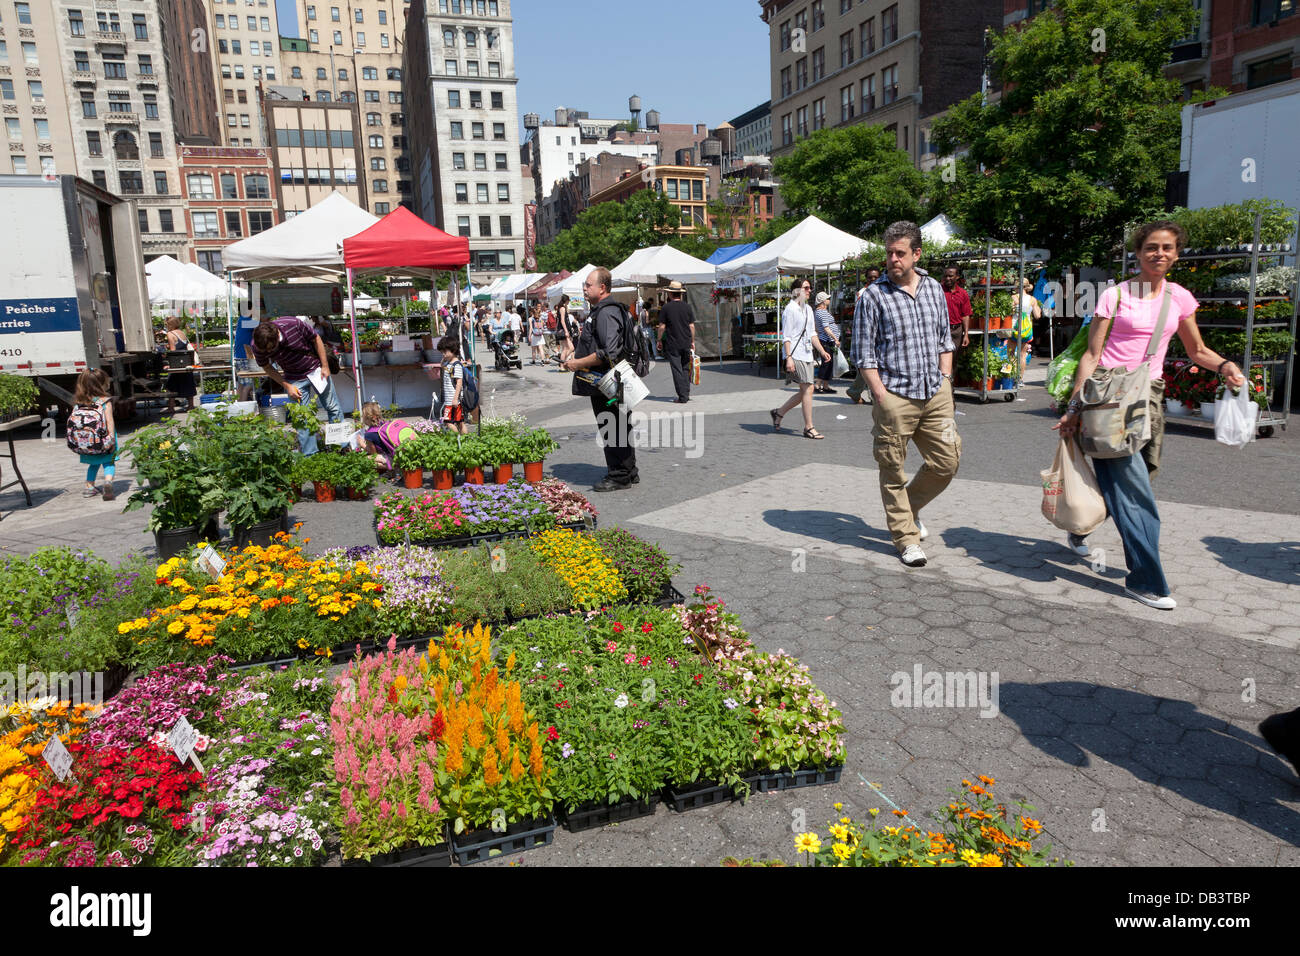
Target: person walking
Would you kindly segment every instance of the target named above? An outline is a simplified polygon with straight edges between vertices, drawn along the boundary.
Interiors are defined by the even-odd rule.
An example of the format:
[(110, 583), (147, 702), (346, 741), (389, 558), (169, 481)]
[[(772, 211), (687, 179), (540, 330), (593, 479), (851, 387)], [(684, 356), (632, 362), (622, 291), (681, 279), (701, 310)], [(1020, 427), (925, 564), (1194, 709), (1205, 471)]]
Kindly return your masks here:
[[(1171, 610), (1176, 607), (1159, 556), (1160, 519), (1150, 480), (1159, 470), (1164, 433), (1162, 368), (1169, 341), (1176, 331), (1192, 364), (1214, 370), (1234, 389), (1245, 385), (1243, 370), (1204, 345), (1194, 317), (1198, 302), (1187, 289), (1166, 279), (1188, 238), (1180, 224), (1165, 220), (1142, 225), (1134, 232), (1133, 247), (1141, 271), (1138, 277), (1105, 290), (1099, 298), (1090, 328), (1087, 350), (1080, 359), (1074, 389), (1065, 414), (1053, 428), (1067, 439), (1078, 435), (1084, 383), (1099, 369), (1134, 369), (1148, 361), (1152, 382), (1148, 410), (1151, 438), (1138, 453), (1124, 457), (1091, 459), (1100, 491), (1121, 538), (1128, 570), (1125, 593), (1139, 602), (1156, 609)], [(1068, 534), (1068, 546), (1080, 556), (1090, 556), (1086, 537)]]
[(437, 347), (443, 356), (442, 367), (442, 405), (440, 415), (443, 425), (451, 431), (463, 434), (469, 433), (462, 401), (462, 392), (465, 375), (465, 366), (460, 357), (460, 342), (452, 337), (445, 337), (438, 342)]
[(668, 286), (669, 301), (661, 308), (658, 341), (660, 353), (664, 355), (670, 366), (677, 397), (674, 402), (682, 404), (689, 402), (693, 373), (692, 357), (695, 344), (695, 319), (692, 308), (683, 298), (684, 288), (681, 282), (674, 280)]
[(542, 364), (544, 358), (545, 328), (541, 313), (541, 304), (534, 304), (531, 309), (529, 319), (529, 342), (532, 353), (530, 364), (535, 365)]
[(597, 493), (626, 489), (640, 481), (630, 430), (627, 408), (621, 404), (610, 406), (605, 397), (588, 378), (593, 374), (598, 378), (607, 373), (620, 361), (626, 358), (625, 326), (633, 320), (625, 308), (610, 295), (612, 284), (609, 270), (599, 266), (590, 272), (584, 283), (584, 294), (590, 310), (575, 346), (575, 354), (561, 362), (562, 369), (575, 372), (572, 389), (574, 395), (589, 395), (609, 473), (592, 487)]
[[(901, 220), (890, 225), (883, 236), (887, 254), (887, 275), (868, 287), (855, 308), (852, 347), (854, 361), (866, 377), (873, 399), (873, 453), (879, 469), (880, 490), (890, 533), (905, 567), (921, 567), (928, 561), (919, 544), (929, 533), (919, 519), (920, 511), (945, 489), (958, 471), (961, 444), (956, 427), (951, 375), (953, 347), (947, 305), (941, 284), (917, 266), (923, 241), (917, 224)], [(915, 444), (925, 463), (909, 484), (904, 470), (908, 440)]]
[[(328, 372), (328, 360), (325, 344), (307, 321), (291, 316), (285, 316), (260, 324), (253, 334), (253, 352), (255, 360), (266, 372), (269, 379), (283, 387), (291, 399), (303, 404), (309, 403), (314, 395), (327, 413), (329, 423), (340, 423), (343, 418), (337, 395)], [(318, 452), (318, 440), (315, 431), (299, 430), (298, 437), (301, 454), (309, 456)], [(279, 371), (272, 367), (272, 362), (279, 366)]]
[[(1022, 282), (1022, 288), (1019, 298), (1018, 319), (1015, 331), (1015, 338), (1009, 344), (1009, 348), (1015, 350), (1018, 355), (1018, 360), (1020, 376), (1019, 380), (1023, 383), (1028, 358), (1032, 351), (1034, 332), (1034, 321), (1042, 319), (1042, 308), (1033, 295), (1033, 282), (1026, 277)], [(1014, 343), (1019, 340), (1018, 348)]]
[(649, 299), (637, 301), (637, 319), (647, 338), (652, 343), (653, 357), (658, 362), (662, 357), (662, 352), (659, 348), (657, 339), (652, 328), (650, 308), (652, 304)]
[(829, 309), (830, 294), (824, 291), (817, 294), (814, 317), (817, 334), (822, 347), (830, 356), (819, 365), (816, 378), (815, 392), (823, 394), (836, 394), (836, 390), (829, 385), (833, 375), (834, 353), (840, 346), (841, 331)]
[[(188, 338), (182, 319), (176, 315), (166, 319), (166, 338), (168, 351), (184, 351), (188, 353), (187, 365), (197, 364), (197, 354)], [(175, 393), (177, 397), (187, 398), (189, 410), (194, 408), (197, 389), (194, 373), (189, 370), (169, 373), (165, 386), (166, 390)]]
[(797, 385), (797, 393), (778, 409), (769, 410), (774, 431), (780, 431), (782, 418), (797, 405), (801, 405), (804, 425), (803, 437), (820, 440), (825, 437), (812, 424), (813, 352), (814, 346), (824, 359), (830, 359), (817, 337), (813, 311), (808, 301), (812, 291), (810, 280), (797, 280), (791, 291), (794, 296), (783, 312), (781, 333), (786, 356), (787, 380)]
[(82, 497), (98, 497), (102, 493), (94, 484), (101, 466), (104, 471), (103, 499), (111, 502), (115, 497), (114, 482), (117, 451), (117, 434), (113, 412), (111, 378), (101, 369), (89, 369), (79, 374), (74, 395), (74, 407), (70, 414), (67, 427), (68, 445), (79, 452), (79, 461), (88, 467)]
[(576, 343), (576, 337), (572, 328), (569, 304), (570, 300), (568, 294), (562, 294), (556, 309), (557, 336), (563, 343), (560, 348), (560, 361), (562, 366), (565, 361), (573, 356)]
[(969, 346), (969, 325), (973, 312), (969, 294), (960, 284), (960, 270), (955, 266), (949, 266), (944, 269), (942, 276), (942, 284), (948, 311), (949, 330), (954, 348), (952, 360), (954, 370), (961, 350)]

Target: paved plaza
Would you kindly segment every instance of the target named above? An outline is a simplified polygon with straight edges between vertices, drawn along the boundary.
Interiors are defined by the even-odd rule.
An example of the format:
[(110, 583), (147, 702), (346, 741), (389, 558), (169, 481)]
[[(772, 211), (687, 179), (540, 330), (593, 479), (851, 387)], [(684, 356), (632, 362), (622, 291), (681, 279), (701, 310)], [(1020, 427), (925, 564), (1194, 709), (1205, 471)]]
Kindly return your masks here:
[[(1123, 596), (1123, 549), (1109, 521), (1092, 538), (1093, 558), (1077, 558), (1040, 514), (1039, 471), (1051, 462), (1055, 444), (1038, 361), (1020, 402), (958, 402), (963, 458), (958, 478), (926, 511), (928, 567), (910, 571), (899, 563), (886, 530), (871, 449), (871, 408), (853, 406), (842, 394), (816, 398), (814, 419), (827, 441), (804, 441), (797, 410), (774, 435), (766, 414), (791, 392), (743, 362), (709, 363), (689, 405), (673, 405), (669, 370), (661, 364), (649, 378), (653, 396), (640, 408), (661, 417), (650, 432), (672, 445), (639, 451), (641, 483), (629, 491), (593, 496), (603, 526), (620, 524), (664, 546), (684, 567), (675, 580), (683, 592), (704, 581), (738, 614), (757, 646), (795, 653), (844, 713), (849, 760), (839, 785), (752, 797), (750, 802), (623, 823), (618, 832), (557, 833), (552, 847), (524, 855), (526, 865), (713, 864), (726, 855), (794, 858), (792, 823), (823, 828), (838, 800), (855, 816), (888, 804), (863, 779), (922, 823), (966, 777), (995, 776), (998, 797), (1029, 801), (1058, 852), (1082, 865), (1300, 865), (1300, 778), (1262, 743), (1255, 726), (1267, 715), (1300, 706), (1300, 444), (1293, 430), (1236, 451), (1216, 443), (1207, 428), (1172, 424), (1156, 489), (1162, 516), (1162, 558), (1179, 607), (1171, 613), (1149, 609)], [(153, 548), (141, 513), (120, 514), (132, 472), (121, 463), (115, 504), (80, 498), (83, 469), (61, 440), (43, 443), (34, 429), (16, 445), (36, 506), (27, 509), (17, 488), (0, 493), (0, 553), (25, 553), (48, 543), (87, 547), (110, 559)], [(562, 446), (546, 467), (584, 493), (605, 473), (589, 404), (569, 395), (569, 375), (527, 366), (519, 373), (485, 372), (483, 406), (498, 415), (520, 411), (555, 434)], [(911, 674), (927, 672), (997, 674), (997, 713), (974, 706), (897, 706), (896, 673)], [(294, 507), (314, 550), (374, 541), (368, 503), (303, 504)]]

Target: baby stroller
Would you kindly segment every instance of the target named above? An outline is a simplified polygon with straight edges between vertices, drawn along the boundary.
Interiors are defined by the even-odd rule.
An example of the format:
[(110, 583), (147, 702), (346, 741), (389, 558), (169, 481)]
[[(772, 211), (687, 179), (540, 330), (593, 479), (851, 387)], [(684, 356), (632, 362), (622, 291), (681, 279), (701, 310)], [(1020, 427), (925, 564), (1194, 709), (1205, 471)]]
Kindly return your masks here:
[(508, 371), (513, 368), (522, 370), (522, 360), (518, 355), (518, 349), (514, 339), (514, 332), (507, 330), (500, 335), (499, 339), (493, 341), (492, 347), (495, 358), (495, 370), (500, 371)]

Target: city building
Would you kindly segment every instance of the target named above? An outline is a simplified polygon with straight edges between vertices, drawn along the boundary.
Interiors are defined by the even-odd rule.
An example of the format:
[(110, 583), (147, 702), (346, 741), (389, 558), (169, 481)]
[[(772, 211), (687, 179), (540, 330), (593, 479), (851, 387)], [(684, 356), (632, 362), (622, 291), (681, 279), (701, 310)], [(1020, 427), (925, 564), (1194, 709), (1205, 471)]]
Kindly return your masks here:
[(610, 132), (617, 121), (588, 121), (585, 113), (578, 113), (570, 124), (568, 114), (575, 112), (557, 108), (555, 121), (538, 122), (537, 114), (525, 114), (526, 137), (522, 147), (524, 161), (536, 171), (534, 178), (539, 192), (546, 196), (556, 183), (568, 179), (591, 156), (604, 152), (626, 156), (652, 164), (660, 160), (658, 138), (652, 134), (633, 135), (624, 130)]
[(278, 222), (276, 194), (273, 188), (275, 173), (269, 149), (257, 147), (191, 146), (179, 146), (181, 187), (187, 210), (187, 228), (193, 240), (194, 261), (209, 272), (220, 274), (223, 270), (222, 249), (231, 243), (267, 230)]
[(448, 232), (470, 238), (471, 270), (476, 281), (519, 271), (524, 263), (524, 198), (520, 186), (520, 153), (512, 15), (510, 0), (413, 0), (409, 11), (403, 72), (413, 170), (414, 212)]
[(268, 146), (268, 136), (265, 118), (261, 111), (264, 85), (285, 81), (280, 60), (279, 28), (276, 5), (272, 0), (203, 0), (209, 6), (214, 42), (211, 50), (218, 72), (218, 110), (221, 116), (222, 143), (231, 146)]
[(360, 171), (362, 162), (360, 117), (357, 103), (311, 101), (303, 89), (276, 85), (267, 91), (262, 105), (268, 124), (268, 135), (274, 145), (270, 149), (276, 201), (284, 219), (292, 218), (337, 190), (357, 206), (368, 208), (367, 177)]
[[(82, 43), (89, 39), (84, 18), (73, 21), (51, 4), (34, 0), (5, 5), (4, 21), (0, 23), (0, 99), (8, 147), (8, 160), (2, 169), (3, 173), (26, 174), (83, 174), (78, 165), (67, 99), (71, 83), (65, 82), (65, 46), (79, 28)], [(86, 80), (93, 85), (95, 80), (86, 62)]]
[(363, 125), (362, 169), (368, 182), (369, 211), (382, 217), (400, 204), (412, 208), (411, 166), (403, 98), (403, 66), (407, 5), (396, 0), (356, 0), (342, 7), (296, 0), (298, 38), (281, 37), (281, 60), (287, 83), (302, 86), (315, 102), (358, 103)]
[(758, 156), (770, 156), (772, 149), (771, 104), (770, 100), (731, 120), (729, 125), (734, 129), (735, 143), (734, 155), (738, 158)]
[(540, 200), (537, 216), (537, 245), (546, 245), (561, 232), (575, 225), (578, 215), (588, 208), (592, 194), (601, 192), (617, 183), (630, 173), (637, 173), (647, 165), (643, 160), (619, 154), (603, 151), (580, 163), (576, 171), (568, 177), (555, 183), (548, 194)]
[(985, 28), (999, 28), (1003, 22), (1005, 0), (967, 0), (961, 3), (915, 0), (762, 0), (762, 17), (770, 29), (772, 156), (790, 153), (799, 140), (820, 129), (868, 122), (894, 132), (898, 144), (919, 166), (930, 151), (927, 132), (935, 116), (980, 89), (982, 70), (982, 39)]
[(764, 157), (749, 156), (746, 161), (736, 163), (724, 173), (719, 197), (720, 212), (713, 216), (711, 227), (715, 234), (726, 238), (747, 239), (775, 216), (776, 184), (772, 177), (771, 161)]
[(590, 195), (588, 207), (610, 201), (623, 202), (636, 192), (650, 187), (662, 193), (680, 210), (681, 222), (677, 232), (686, 233), (700, 227), (710, 226), (710, 220), (706, 204), (709, 197), (711, 167), (699, 167), (675, 165), (658, 165), (624, 173), (615, 183)]

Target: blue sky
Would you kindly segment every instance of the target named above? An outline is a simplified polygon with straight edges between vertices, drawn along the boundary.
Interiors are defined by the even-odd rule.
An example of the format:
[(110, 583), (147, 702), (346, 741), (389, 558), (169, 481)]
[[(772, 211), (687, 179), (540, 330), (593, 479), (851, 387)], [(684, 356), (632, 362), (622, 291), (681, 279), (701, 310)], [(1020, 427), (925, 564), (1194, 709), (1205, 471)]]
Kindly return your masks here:
[[(557, 105), (583, 110), (598, 118), (628, 117), (627, 100), (634, 93), (641, 97), (643, 110), (658, 109), (664, 123), (706, 123), (711, 129), (770, 98), (767, 25), (761, 21), (756, 0), (658, 0), (644, 3), (625, 0), (518, 0), (513, 4), (519, 110), (551, 118)], [(293, 0), (276, 0), (283, 35), (296, 35)]]

